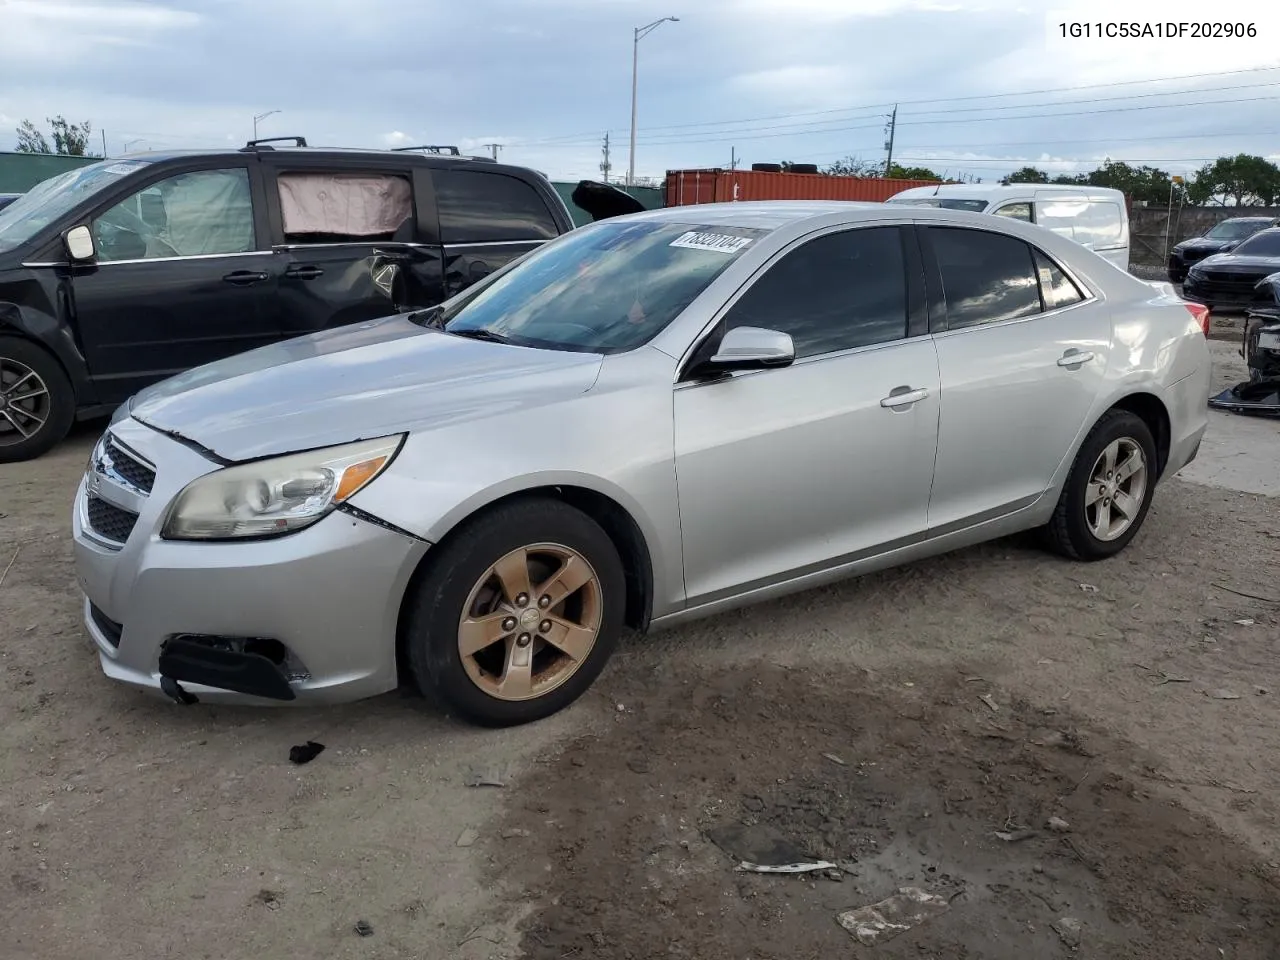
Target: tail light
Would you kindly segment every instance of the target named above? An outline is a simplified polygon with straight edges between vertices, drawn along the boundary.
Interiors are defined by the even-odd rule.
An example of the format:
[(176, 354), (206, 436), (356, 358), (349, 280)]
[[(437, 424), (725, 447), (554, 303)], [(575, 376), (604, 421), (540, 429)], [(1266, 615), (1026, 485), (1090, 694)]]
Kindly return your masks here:
[(1184, 302), (1184, 306), (1198, 322), (1204, 335), (1208, 338), (1210, 331), (1210, 308), (1204, 304)]

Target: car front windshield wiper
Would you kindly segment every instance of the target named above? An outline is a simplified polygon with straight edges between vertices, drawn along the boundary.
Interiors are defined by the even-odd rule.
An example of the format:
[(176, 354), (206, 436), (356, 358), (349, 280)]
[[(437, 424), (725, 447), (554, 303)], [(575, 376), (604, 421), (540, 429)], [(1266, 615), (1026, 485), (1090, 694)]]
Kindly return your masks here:
[(455, 330), (445, 328), (445, 332), (456, 336), (489, 342), (504, 344), (512, 343), (509, 338), (494, 331), (482, 328)]

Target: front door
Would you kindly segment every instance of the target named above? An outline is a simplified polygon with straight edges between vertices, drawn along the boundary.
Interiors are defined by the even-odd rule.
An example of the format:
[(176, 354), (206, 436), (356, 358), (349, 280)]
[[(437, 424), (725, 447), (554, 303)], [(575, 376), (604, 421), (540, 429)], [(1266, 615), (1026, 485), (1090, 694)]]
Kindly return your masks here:
[(274, 341), (280, 337), (271, 252), (258, 246), (250, 168), (246, 165), (182, 172), (153, 182), (96, 215), (91, 224), (96, 250), (94, 263), (72, 268), (73, 318), (99, 402), (116, 404), (150, 383), (187, 369)]
[(930, 226), (923, 230), (926, 251), (932, 249), (945, 301), (945, 323), (935, 330), (942, 392), (938, 450), (929, 515), (930, 529), (940, 530), (1008, 513), (1031, 504), (1048, 489), (1060, 464), (1088, 423), (1104, 383), (1111, 336), (1110, 315), (1105, 303), (1086, 296), (1048, 255), (1021, 240), (1005, 234), (968, 228)]
[(843, 229), (801, 242), (772, 263), (728, 310), (717, 333), (699, 351), (710, 351), (727, 328), (746, 325), (785, 331), (793, 337), (797, 360), (788, 368), (735, 374), (717, 381), (686, 381), (675, 385), (675, 452), (688, 603), (698, 604), (866, 555), (921, 536), (925, 530), (938, 423), (938, 368), (933, 342), (914, 320), (920, 271), (905, 269), (915, 258), (912, 235), (897, 226)]

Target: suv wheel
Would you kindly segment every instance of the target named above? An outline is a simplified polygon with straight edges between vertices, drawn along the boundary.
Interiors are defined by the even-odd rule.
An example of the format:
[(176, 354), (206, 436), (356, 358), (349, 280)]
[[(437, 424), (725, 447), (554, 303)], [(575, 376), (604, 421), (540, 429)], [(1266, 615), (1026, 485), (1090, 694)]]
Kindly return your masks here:
[(441, 546), (411, 599), (404, 642), (408, 665), (420, 689), (473, 722), (489, 726), (508, 726), (542, 719), (568, 706), (593, 683), (613, 651), (622, 630), (625, 604), (625, 575), (618, 552), (606, 533), (587, 515), (559, 501), (541, 498), (512, 501), (478, 516)]
[(45, 350), (26, 340), (13, 337), (0, 337), (0, 462), (16, 462), (35, 458), (47, 452), (67, 435), (74, 419), (75, 403), (71, 384), (58, 362)]
[(1076, 458), (1047, 531), (1051, 546), (1070, 559), (1090, 561), (1103, 559), (1119, 553), (1137, 534), (1149, 509), (1156, 480), (1156, 450), (1153, 437), (1145, 422), (1135, 414), (1122, 410), (1112, 410), (1102, 417), (1087, 436)]

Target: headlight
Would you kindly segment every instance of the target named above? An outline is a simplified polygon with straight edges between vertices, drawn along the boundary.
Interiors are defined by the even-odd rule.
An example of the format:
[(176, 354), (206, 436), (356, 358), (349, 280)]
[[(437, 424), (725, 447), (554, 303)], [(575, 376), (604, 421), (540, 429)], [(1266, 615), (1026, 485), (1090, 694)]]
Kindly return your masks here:
[(321, 519), (368, 484), (390, 464), (403, 440), (403, 434), (228, 467), (193, 481), (177, 496), (169, 510), (160, 536), (172, 540), (216, 540), (276, 536), (299, 530)]

